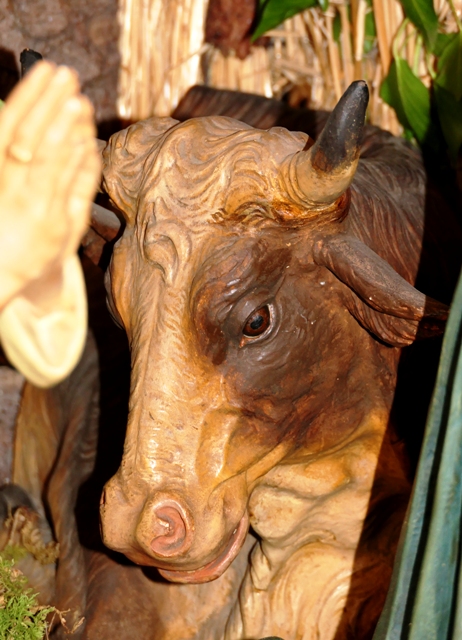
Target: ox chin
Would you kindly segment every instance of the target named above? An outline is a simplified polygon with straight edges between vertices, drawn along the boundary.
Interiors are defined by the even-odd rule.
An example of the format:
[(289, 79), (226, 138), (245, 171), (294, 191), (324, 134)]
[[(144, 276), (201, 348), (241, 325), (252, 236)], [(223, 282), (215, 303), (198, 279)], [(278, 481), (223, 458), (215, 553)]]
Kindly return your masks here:
[(158, 569), (160, 574), (166, 579), (172, 582), (181, 583), (203, 583), (215, 580), (222, 575), (236, 558), (246, 539), (249, 526), (249, 518), (247, 512), (241, 519), (236, 529), (232, 532), (231, 536), (222, 552), (213, 560), (200, 568), (193, 570), (180, 570)]

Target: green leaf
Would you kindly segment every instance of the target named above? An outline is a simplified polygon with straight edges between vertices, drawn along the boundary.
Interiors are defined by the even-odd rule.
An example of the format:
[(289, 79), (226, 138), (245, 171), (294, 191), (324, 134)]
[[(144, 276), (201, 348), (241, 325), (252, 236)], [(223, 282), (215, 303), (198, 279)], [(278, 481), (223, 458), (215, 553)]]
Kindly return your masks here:
[(419, 144), (428, 143), (432, 132), (430, 112), (430, 93), (420, 79), (415, 76), (406, 60), (398, 58), (393, 60), (388, 75), (382, 83), (380, 94), (385, 102), (395, 109), (398, 118), (403, 127), (412, 131)]
[(436, 57), (440, 57), (446, 47), (453, 39), (458, 37), (458, 33), (448, 33), (450, 34), (442, 33), (437, 33), (436, 43), (433, 52)]
[(432, 51), (436, 43), (438, 26), (438, 18), (433, 6), (433, 0), (401, 0), (401, 3), (407, 16), (421, 32), (428, 48)]
[(327, 10), (329, 6), (329, 0), (317, 0), (318, 4), (322, 10), (323, 11), (327, 11)]
[(462, 32), (459, 32), (447, 45), (444, 49), (438, 62), (438, 74), (435, 83), (453, 95), (456, 101), (462, 100)]
[(366, 13), (365, 20), (365, 25), (364, 48), (364, 54), (369, 53), (372, 49), (374, 45), (376, 38), (376, 29), (374, 15), (372, 9)]
[[(259, 0), (259, 6), (256, 27), (251, 39), (254, 41), (268, 31), (278, 26), (287, 19), (306, 9), (317, 5), (319, 0)], [(327, 4), (329, 0), (320, 0), (319, 4), (323, 1)]]
[(338, 11), (336, 11), (335, 16), (333, 22), (333, 37), (335, 42), (339, 43), (340, 39), (341, 31), (342, 27), (341, 23), (341, 19), (340, 15)]
[(365, 20), (365, 37), (374, 39), (376, 36), (376, 29), (374, 15), (372, 10), (366, 11)]
[(434, 84), (434, 94), (439, 118), (444, 137), (448, 147), (448, 150), (451, 161), (455, 164), (459, 150), (462, 144), (462, 100), (457, 101), (452, 93), (443, 88), (439, 84)]

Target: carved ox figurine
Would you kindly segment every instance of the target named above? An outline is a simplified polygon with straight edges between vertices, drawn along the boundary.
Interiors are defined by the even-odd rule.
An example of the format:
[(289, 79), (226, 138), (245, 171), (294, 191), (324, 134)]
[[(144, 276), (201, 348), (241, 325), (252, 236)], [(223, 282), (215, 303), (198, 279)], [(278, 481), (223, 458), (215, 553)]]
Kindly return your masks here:
[(211, 583), (204, 592), (192, 584), (173, 590), (161, 584), (167, 595), (151, 605), (161, 611), (164, 604), (175, 609), (175, 596), (190, 588), (189, 619), (206, 597), (217, 623), (199, 613), (194, 624), (181, 622), (183, 611), (178, 604), (176, 630), (152, 637), (254, 639), (274, 634), (288, 640), (369, 638), (381, 609), (391, 573), (394, 552), (410, 488), (406, 457), (389, 420), (400, 349), (420, 337), (440, 333), (448, 308), (414, 289), (423, 234), (424, 173), (417, 153), (393, 138), (365, 138), (359, 159), (368, 94), (365, 82), (357, 82), (344, 94), (315, 145), (307, 135), (278, 128), (262, 131), (225, 117), (198, 118), (181, 123), (169, 118), (144, 120), (113, 136), (104, 152), (104, 188), (126, 219), (125, 231), (115, 246), (107, 276), (108, 302), (115, 320), (126, 329), (132, 354), (131, 399), (124, 453), (120, 469), (105, 487), (101, 510), (104, 543), (141, 565), (156, 567), (164, 578), (175, 583)]

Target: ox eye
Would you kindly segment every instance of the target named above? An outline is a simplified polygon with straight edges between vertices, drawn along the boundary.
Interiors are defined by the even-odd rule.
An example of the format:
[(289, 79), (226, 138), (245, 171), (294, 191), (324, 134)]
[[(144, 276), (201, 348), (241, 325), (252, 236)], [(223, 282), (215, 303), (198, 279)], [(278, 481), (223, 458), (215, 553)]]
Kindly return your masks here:
[(266, 305), (253, 312), (247, 320), (243, 329), (243, 335), (250, 338), (259, 336), (265, 333), (271, 324), (271, 314), (268, 305)]

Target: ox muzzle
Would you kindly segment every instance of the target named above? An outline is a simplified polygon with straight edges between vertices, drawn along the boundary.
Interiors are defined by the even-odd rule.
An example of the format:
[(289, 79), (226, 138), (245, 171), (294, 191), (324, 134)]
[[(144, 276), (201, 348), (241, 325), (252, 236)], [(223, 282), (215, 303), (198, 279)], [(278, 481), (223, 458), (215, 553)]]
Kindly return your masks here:
[[(166, 578), (178, 582), (206, 582), (219, 577), (236, 557), (246, 538), (249, 522), (247, 513), (248, 493), (245, 470), (248, 465), (248, 456), (239, 434), (243, 420), (241, 413), (233, 407), (225, 406), (220, 389), (223, 382), (210, 380), (206, 386), (194, 384), (182, 384), (182, 390), (163, 387), (163, 394), (151, 396), (142, 406), (131, 410), (122, 465), (117, 473), (106, 485), (101, 502), (102, 535), (105, 544), (110, 548), (123, 553), (137, 564), (157, 567)], [(158, 379), (155, 386), (162, 389)]]

